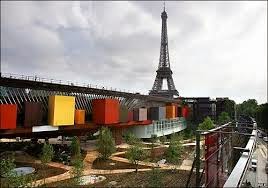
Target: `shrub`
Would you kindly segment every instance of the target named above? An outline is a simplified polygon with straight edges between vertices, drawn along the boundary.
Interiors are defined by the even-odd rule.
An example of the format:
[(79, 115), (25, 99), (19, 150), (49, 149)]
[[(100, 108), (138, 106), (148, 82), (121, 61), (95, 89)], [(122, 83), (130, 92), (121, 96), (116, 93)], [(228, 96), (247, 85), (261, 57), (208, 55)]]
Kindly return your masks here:
[(100, 133), (98, 137), (97, 144), (97, 149), (100, 154), (102, 159), (107, 160), (116, 150), (115, 146), (115, 142), (113, 138), (112, 137), (110, 130), (106, 127), (102, 127), (100, 131)]
[(163, 175), (161, 171), (157, 168), (154, 168), (150, 171), (149, 176), (149, 185), (147, 186), (152, 187), (164, 187), (163, 182)]

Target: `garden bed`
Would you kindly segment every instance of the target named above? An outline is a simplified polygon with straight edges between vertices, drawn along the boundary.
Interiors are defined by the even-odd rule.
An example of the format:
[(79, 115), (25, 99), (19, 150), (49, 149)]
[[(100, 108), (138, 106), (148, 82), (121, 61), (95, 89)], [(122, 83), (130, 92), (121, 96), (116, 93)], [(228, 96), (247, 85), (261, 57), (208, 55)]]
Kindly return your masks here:
[[(35, 171), (32, 175), (33, 180), (39, 180), (45, 178), (62, 174), (66, 172), (66, 170), (61, 168), (58, 168), (50, 166), (42, 166), (42, 164), (33, 163), (23, 162), (15, 162), (16, 168), (19, 167), (32, 167), (36, 170)], [(1, 178), (1, 187), (6, 187), (6, 180), (5, 178)], [(28, 174), (27, 176), (29, 176)]]
[[(116, 183), (115, 187), (150, 187), (150, 171), (147, 171), (143, 172), (137, 172), (139, 173), (132, 172), (128, 173), (112, 174), (108, 174), (102, 175), (107, 178), (104, 181), (97, 183), (93, 185), (79, 186), (82, 187), (111, 187), (111, 186), (110, 182), (115, 181)], [(186, 185), (190, 172), (191, 171), (173, 170), (175, 171), (169, 170), (160, 170), (162, 181), (163, 187), (186, 187)], [(71, 179), (66, 180), (53, 183), (46, 185), (49, 187), (72, 187), (70, 181), (71, 183)], [(195, 173), (193, 173), (191, 177), (189, 187), (195, 187)]]
[[(136, 167), (136, 166), (130, 163), (122, 162), (117, 161), (109, 159), (105, 161), (105, 160), (98, 158), (94, 160), (92, 166), (93, 169), (111, 170), (122, 169), (135, 169)], [(150, 168), (150, 167), (143, 165), (138, 165), (138, 168), (141, 169)]]

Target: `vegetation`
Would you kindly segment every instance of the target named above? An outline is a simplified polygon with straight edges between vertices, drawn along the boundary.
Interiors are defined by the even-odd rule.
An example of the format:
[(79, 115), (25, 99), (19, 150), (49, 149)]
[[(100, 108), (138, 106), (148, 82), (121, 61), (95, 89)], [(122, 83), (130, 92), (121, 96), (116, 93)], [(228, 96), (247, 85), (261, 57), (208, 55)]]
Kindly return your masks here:
[(160, 137), (160, 140), (162, 144), (165, 144), (168, 140), (166, 136), (164, 135)]
[(141, 146), (141, 143), (139, 142), (137, 142), (135, 143), (128, 148), (126, 154), (127, 159), (133, 164), (134, 164), (136, 169), (136, 174), (138, 171), (138, 169), (139, 161), (143, 160), (148, 156), (148, 152), (144, 150)]
[(149, 187), (164, 187), (163, 180), (163, 175), (161, 171), (157, 168), (154, 168), (150, 171), (149, 176)]
[(267, 116), (268, 112), (268, 103), (264, 103), (266, 104), (262, 104), (257, 107), (256, 114), (256, 119), (258, 127), (265, 129), (267, 132), (268, 130), (268, 114)]
[(81, 178), (84, 167), (83, 160), (81, 154), (81, 149), (79, 140), (77, 136), (75, 136), (74, 138), (73, 136), (72, 142), (70, 148), (71, 146), (71, 150), (72, 158), (71, 163), (73, 167), (72, 168), (72, 177), (73, 175), (72, 183), (75, 185), (79, 185), (81, 182)]
[(210, 117), (206, 117), (203, 122), (198, 125), (198, 130), (209, 130), (213, 128), (214, 128), (214, 126), (213, 122)]
[(174, 164), (177, 164), (179, 162), (181, 155), (183, 151), (183, 147), (181, 142), (182, 138), (176, 134), (172, 134), (171, 137), (170, 143), (169, 146), (166, 151), (165, 154), (167, 162)]
[(139, 142), (141, 141), (136, 137), (135, 136), (133, 133), (129, 132), (127, 132), (124, 136), (125, 142), (130, 145), (133, 145)]
[(80, 156), (76, 156), (72, 161), (73, 169), (72, 167), (73, 182), (75, 185), (79, 185), (81, 183), (81, 179), (80, 177), (82, 176), (84, 167), (83, 160), (81, 156), (80, 154)]
[(41, 160), (42, 164), (46, 164), (45, 165), (50, 162), (51, 162), (52, 159), (54, 155), (54, 150), (52, 145), (48, 144), (45, 142), (42, 149)]
[(105, 160), (107, 160), (116, 150), (115, 146), (115, 142), (110, 131), (107, 127), (102, 127), (100, 131), (100, 133), (98, 137), (97, 144), (97, 148), (98, 152), (102, 155), (100, 157)]
[(238, 104), (237, 107), (237, 114), (238, 116), (243, 115), (244, 115), (256, 118), (256, 114), (258, 106), (257, 101), (254, 99), (248, 99), (248, 100), (243, 102), (242, 104)]
[(234, 119), (235, 113), (235, 101), (231, 100), (226, 100), (224, 103), (224, 110), (228, 115), (230, 118), (230, 119)]
[(228, 114), (227, 112), (223, 112), (219, 115), (218, 120), (218, 124), (221, 125), (225, 124), (231, 121), (231, 119)]
[(71, 153), (72, 157), (74, 157), (80, 155), (81, 155), (81, 151), (80, 144), (79, 140), (77, 136), (74, 136), (72, 139), (71, 146), (70, 144), (71, 149)]
[(192, 139), (194, 135), (193, 133), (193, 129), (192, 131), (191, 127), (187, 127), (184, 131), (183, 129), (183, 139)]
[(153, 149), (155, 147), (155, 143), (156, 143), (158, 138), (157, 135), (153, 134), (152, 136), (151, 134), (151, 140), (150, 138), (151, 142), (151, 148)]
[[(41, 162), (44, 169), (45, 165), (47, 165), (47, 163), (51, 162), (52, 159), (54, 155), (54, 151), (52, 145), (48, 144), (45, 142), (42, 149), (41, 158)], [(44, 185), (45, 183), (45, 177), (44, 179)]]
[(15, 161), (14, 156), (9, 156), (5, 159), (1, 159), (0, 166), (1, 172), (1, 176), (2, 176), (6, 177), (6, 181), (1, 182), (1, 187), (26, 187), (31, 186), (30, 183), (32, 183), (34, 180), (34, 176), (32, 175), (18, 175), (14, 170), (16, 166), (14, 162)]

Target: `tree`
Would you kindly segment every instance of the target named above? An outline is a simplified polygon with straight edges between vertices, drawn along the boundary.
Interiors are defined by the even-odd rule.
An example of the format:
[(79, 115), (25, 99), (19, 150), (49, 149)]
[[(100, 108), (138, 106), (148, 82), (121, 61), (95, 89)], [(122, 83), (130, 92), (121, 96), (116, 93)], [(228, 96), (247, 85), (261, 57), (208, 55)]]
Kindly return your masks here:
[(76, 136), (72, 138), (72, 141), (70, 147), (71, 147), (71, 151), (72, 157), (80, 156), (81, 155), (81, 151), (80, 144), (79, 140), (77, 136)]
[(72, 173), (73, 179), (72, 183), (75, 185), (79, 185), (81, 182), (81, 178), (84, 167), (83, 160), (81, 154), (81, 149), (79, 140), (77, 136), (76, 136), (74, 137), (73, 138), (70, 146), (71, 148), (72, 158), (71, 163), (73, 167), (72, 168)]
[(52, 145), (48, 144), (45, 142), (42, 149), (41, 160), (42, 164), (46, 165), (47, 163), (51, 162), (52, 159), (54, 155), (54, 150)]
[(139, 161), (144, 160), (148, 154), (148, 152), (144, 150), (142, 149), (144, 148), (142, 148), (140, 143), (135, 143), (135, 144), (130, 146), (127, 150), (126, 154), (127, 158), (131, 163), (135, 165), (136, 173), (138, 172), (138, 167)]
[(158, 138), (157, 135), (153, 134), (151, 136), (151, 140), (150, 138), (151, 142), (151, 148), (153, 149), (155, 147), (155, 143), (156, 143)]
[(2, 177), (6, 177), (6, 183), (4, 180), (2, 184), (2, 180), (1, 182), (1, 187), (26, 187), (35, 180), (33, 175), (18, 175), (14, 170), (16, 166), (14, 162), (15, 161), (14, 156), (14, 155), (11, 156), (7, 156), (7, 158), (5, 159), (1, 159), (0, 166), (1, 171), (1, 175)]
[(160, 136), (160, 140), (162, 144), (165, 144), (167, 142), (167, 138), (164, 134), (161, 138)]
[(149, 174), (149, 186), (147, 187), (164, 187), (163, 182), (163, 175), (161, 171), (157, 168), (153, 168)]
[(170, 143), (169, 146), (166, 151), (165, 154), (167, 161), (168, 162), (173, 164), (177, 164), (179, 161), (181, 154), (183, 150), (183, 147), (181, 141), (181, 137), (176, 134), (172, 134), (171, 137)]
[(235, 101), (233, 100), (225, 100), (224, 103), (224, 111), (228, 113), (229, 117), (232, 119), (234, 119), (235, 113)]
[(210, 129), (214, 128), (214, 126), (213, 122), (210, 117), (206, 117), (203, 122), (199, 124), (198, 129), (199, 130), (210, 130)]
[(239, 116), (242, 115), (253, 117), (256, 117), (256, 114), (258, 105), (256, 100), (254, 99), (248, 99), (247, 101), (243, 101), (243, 103), (242, 104), (238, 104), (237, 107), (237, 113)]
[[(47, 164), (47, 163), (51, 162), (52, 158), (53, 158), (54, 154), (53, 146), (49, 144), (48, 144), (45, 142), (42, 149), (41, 158), (42, 167), (44, 168)], [(45, 177), (44, 179), (44, 185), (45, 183)], [(43, 172), (46, 173), (46, 171)]]
[(256, 114), (256, 119), (258, 127), (262, 128), (266, 130), (268, 133), (268, 115), (267, 117), (268, 111), (268, 103), (264, 103), (266, 104), (262, 104), (257, 107)]
[(80, 156), (82, 155), (77, 155), (77, 157), (76, 155), (72, 161), (73, 168), (72, 169), (73, 181), (74, 185), (78, 185), (82, 182), (81, 177), (83, 173), (84, 166), (82, 157)]
[(105, 160), (107, 160), (116, 150), (115, 146), (115, 142), (113, 138), (112, 137), (110, 130), (106, 127), (102, 127), (100, 131), (100, 133), (98, 137), (97, 144), (96, 143), (98, 152), (102, 155), (100, 157)]
[(126, 143), (130, 145), (136, 144), (137, 143), (141, 141), (136, 137), (135, 136), (133, 133), (129, 132), (127, 132), (124, 137)]
[(218, 124), (220, 125), (225, 124), (231, 121), (231, 119), (228, 114), (227, 112), (222, 112), (218, 118)]

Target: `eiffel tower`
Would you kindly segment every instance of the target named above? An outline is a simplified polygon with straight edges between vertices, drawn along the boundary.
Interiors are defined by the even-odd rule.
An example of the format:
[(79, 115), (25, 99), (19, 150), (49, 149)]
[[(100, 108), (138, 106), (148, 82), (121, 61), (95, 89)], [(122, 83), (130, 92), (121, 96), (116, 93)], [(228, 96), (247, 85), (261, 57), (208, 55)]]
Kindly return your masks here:
[[(161, 42), (159, 63), (156, 77), (153, 86), (151, 91), (150, 89), (149, 95), (157, 96), (161, 97), (174, 98), (174, 96), (179, 96), (179, 92), (176, 90), (172, 76), (172, 71), (170, 67), (169, 55), (168, 46), (167, 25), (167, 14), (165, 10), (165, 3), (164, 5), (164, 9), (162, 13), (161, 12), (162, 24)], [(166, 79), (168, 88), (169, 89), (165, 90), (162, 89), (164, 79), (165, 81)]]

